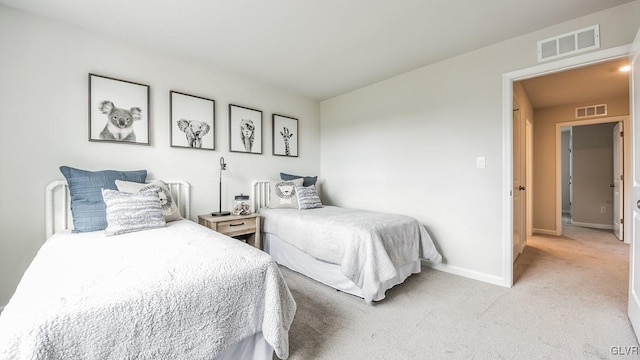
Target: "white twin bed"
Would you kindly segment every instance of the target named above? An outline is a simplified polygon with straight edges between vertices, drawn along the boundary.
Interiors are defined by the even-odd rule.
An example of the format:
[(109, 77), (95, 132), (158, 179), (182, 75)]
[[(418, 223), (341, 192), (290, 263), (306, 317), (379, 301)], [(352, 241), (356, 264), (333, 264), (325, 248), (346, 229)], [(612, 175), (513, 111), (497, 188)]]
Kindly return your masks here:
[(436, 249), (431, 238), (424, 228), (416, 219), (406, 216), (387, 214), (329, 206), (308, 210), (269, 208), (270, 196), (270, 181), (253, 181), (252, 186), (252, 208), (261, 215), (264, 250), (272, 256), (276, 262), (320, 282), (347, 293), (363, 298), (367, 302), (384, 300), (386, 290), (401, 283), (412, 274), (421, 272), (421, 259), (434, 262), (441, 262), (442, 258)]
[[(21, 280), (13, 296), (0, 316), (0, 359), (252, 359), (271, 360), (274, 352), (280, 359), (288, 358), (288, 331), (294, 317), (296, 305), (276, 264), (270, 256), (259, 250), (185, 219), (169, 222), (166, 227), (106, 237), (103, 231), (72, 234), (67, 228), (69, 222), (67, 192), (64, 180), (52, 183), (47, 192), (47, 234), (52, 234), (41, 248)], [(169, 183), (175, 197), (181, 200), (182, 214), (188, 218), (188, 185), (184, 182)], [(64, 211), (57, 211), (52, 203), (63, 203)]]

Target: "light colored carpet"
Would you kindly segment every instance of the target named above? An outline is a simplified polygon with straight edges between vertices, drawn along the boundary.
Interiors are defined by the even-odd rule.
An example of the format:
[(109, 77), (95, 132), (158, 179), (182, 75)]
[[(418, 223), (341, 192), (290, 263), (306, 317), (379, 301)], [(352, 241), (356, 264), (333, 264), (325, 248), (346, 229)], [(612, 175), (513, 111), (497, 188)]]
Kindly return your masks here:
[(528, 240), (528, 246), (515, 263), (516, 285), (510, 289), (492, 285), (425, 268), (388, 292), (387, 299), (369, 306), (361, 299), (332, 289), (285, 268), (282, 271), (297, 302), (298, 308), (290, 333), (290, 359), (579, 359), (632, 358), (612, 354), (611, 347), (639, 346), (626, 315), (629, 246), (617, 240), (610, 232), (586, 229), (567, 225), (564, 237), (536, 236)]

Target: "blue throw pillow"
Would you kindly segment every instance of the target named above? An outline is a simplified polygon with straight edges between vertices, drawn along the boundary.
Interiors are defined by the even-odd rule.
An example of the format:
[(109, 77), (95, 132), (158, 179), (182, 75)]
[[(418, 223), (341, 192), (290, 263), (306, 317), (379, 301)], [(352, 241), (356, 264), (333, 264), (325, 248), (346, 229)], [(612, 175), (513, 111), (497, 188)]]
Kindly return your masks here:
[(317, 176), (304, 176), (294, 175), (280, 172), (280, 176), (281, 180), (286, 180), (288, 181), (300, 178), (304, 179), (303, 180), (303, 186), (306, 187), (313, 185), (315, 185), (317, 181)]
[(71, 209), (73, 217), (74, 233), (103, 230), (107, 227), (106, 214), (106, 206), (103, 200), (101, 189), (106, 189), (117, 190), (115, 183), (115, 179), (142, 183), (146, 182), (147, 170), (125, 171), (108, 170), (98, 171), (90, 171), (82, 170), (66, 166), (61, 166), (60, 170), (67, 180), (71, 197)]

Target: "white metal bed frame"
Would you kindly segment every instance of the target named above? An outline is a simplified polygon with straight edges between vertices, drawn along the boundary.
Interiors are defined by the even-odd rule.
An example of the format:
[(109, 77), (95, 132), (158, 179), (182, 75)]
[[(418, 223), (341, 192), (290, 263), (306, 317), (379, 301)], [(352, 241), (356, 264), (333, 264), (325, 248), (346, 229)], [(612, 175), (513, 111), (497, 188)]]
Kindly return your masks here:
[[(270, 203), (270, 180), (254, 180), (251, 184), (251, 200), (250, 198), (252, 212), (257, 212), (257, 210), (264, 207), (268, 207)], [(319, 196), (320, 194), (320, 188), (319, 184), (314, 185)]]
[(251, 183), (251, 211), (256, 212), (261, 208), (269, 206), (270, 200), (270, 180), (256, 180)]
[[(45, 225), (46, 239), (52, 236), (55, 232), (73, 228), (72, 215), (70, 208), (70, 197), (68, 185), (65, 180), (55, 180), (46, 185), (45, 196)], [(170, 181), (164, 181), (170, 189), (172, 197), (178, 206), (181, 214), (185, 219), (190, 219), (190, 184), (183, 180), (174, 180)]]

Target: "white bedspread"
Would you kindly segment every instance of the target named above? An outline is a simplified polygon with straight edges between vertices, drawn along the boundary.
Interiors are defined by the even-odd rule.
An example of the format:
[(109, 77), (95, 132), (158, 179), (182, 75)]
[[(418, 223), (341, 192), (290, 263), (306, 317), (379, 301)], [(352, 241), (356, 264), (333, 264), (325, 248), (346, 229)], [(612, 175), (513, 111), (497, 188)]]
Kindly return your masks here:
[(342, 266), (340, 271), (362, 290), (365, 301), (371, 302), (381, 285), (386, 281), (394, 278), (397, 273), (397, 267), (422, 258), (435, 262), (441, 262), (442, 258), (436, 249), (431, 238), (422, 225), (412, 217), (349, 209), (332, 206), (326, 206), (322, 208), (306, 210), (288, 209), (271, 209), (265, 208), (258, 210), (264, 218), (262, 231), (275, 235), (317, 259)]
[(288, 358), (288, 331), (295, 313), (296, 305), (277, 266), (268, 254), (187, 220), (171, 222), (164, 228), (108, 237), (101, 232), (77, 234), (56, 234), (43, 245), (24, 275), (14, 295), (0, 316), (0, 359), (211, 359), (248, 336), (261, 332), (280, 358)]

